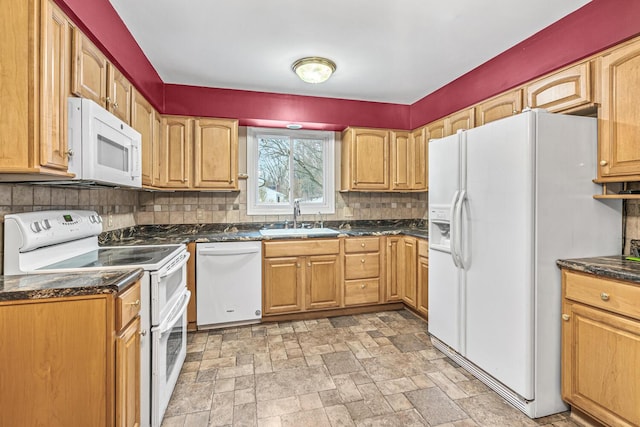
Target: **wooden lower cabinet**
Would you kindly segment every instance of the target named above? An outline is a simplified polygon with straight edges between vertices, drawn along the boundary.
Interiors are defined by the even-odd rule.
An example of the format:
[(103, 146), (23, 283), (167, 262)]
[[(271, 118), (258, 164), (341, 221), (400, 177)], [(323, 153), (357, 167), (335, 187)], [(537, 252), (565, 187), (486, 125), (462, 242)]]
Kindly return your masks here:
[(342, 290), (341, 286), (342, 278), (339, 253), (339, 239), (310, 239), (293, 241), (281, 240), (263, 243), (263, 315), (295, 313), (305, 311), (338, 307), (342, 305)]
[[(49, 426), (138, 426), (140, 422), (140, 322), (137, 310), (131, 311), (130, 298), (139, 298), (140, 284), (130, 286), (126, 299), (108, 294), (32, 300), (9, 301), (0, 303), (0, 342), (4, 343), (0, 352), (0, 379), (2, 377), (0, 422), (2, 426), (44, 425)], [(120, 330), (116, 325), (121, 322), (125, 326)]]
[(400, 301), (402, 298), (402, 277), (401, 277), (403, 269), (401, 263), (402, 262), (401, 253), (402, 237), (399, 236), (386, 237), (386, 280), (385, 293), (384, 297), (386, 302), (391, 302)]
[(403, 283), (400, 287), (403, 302), (414, 309), (417, 307), (417, 239), (410, 237), (403, 237), (402, 240), (400, 250), (400, 261), (398, 264), (401, 270), (400, 276)]
[(562, 398), (580, 411), (609, 426), (623, 426), (628, 427), (640, 425), (640, 329), (640, 317), (637, 310), (640, 305), (640, 285), (563, 270), (562, 373)]
[(417, 291), (416, 310), (427, 319), (428, 317), (428, 241), (420, 239), (418, 243), (417, 278)]
[(344, 305), (347, 306), (369, 304), (376, 304), (380, 302), (381, 278), (383, 271), (381, 251), (381, 237), (351, 237), (344, 240), (344, 246), (345, 250), (344, 259)]

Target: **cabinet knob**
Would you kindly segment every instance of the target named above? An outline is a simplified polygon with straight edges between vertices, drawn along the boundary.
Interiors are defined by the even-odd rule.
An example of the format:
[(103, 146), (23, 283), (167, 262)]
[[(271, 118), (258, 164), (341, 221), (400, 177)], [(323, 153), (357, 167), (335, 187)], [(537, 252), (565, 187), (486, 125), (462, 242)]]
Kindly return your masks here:
[(365, 247), (365, 243), (361, 243), (361, 247), (365, 248), (363, 247)]
[(311, 267), (311, 263), (309, 261), (307, 264), (308, 267)]
[(300, 268), (301, 266), (300, 262), (299, 264), (298, 262), (296, 265), (297, 268)]
[(74, 154), (73, 149), (70, 149), (66, 151), (65, 150), (64, 154), (67, 155), (68, 158), (71, 158)]
[(145, 329), (143, 330), (142, 330), (138, 333), (142, 336), (146, 336), (147, 332), (147, 330)]
[(361, 287), (361, 289), (365, 289), (366, 288), (366, 284), (362, 284)]
[(234, 179), (232, 177), (229, 182), (232, 183), (234, 183)]
[(514, 109), (513, 112), (513, 114), (517, 114), (518, 113), (516, 109)]
[(604, 301), (608, 301), (610, 297), (608, 296), (610, 295), (604, 292), (603, 291), (600, 295), (601, 299)]
[(111, 101), (110, 97), (106, 97), (104, 100), (107, 105), (108, 105), (112, 102)]
[(361, 263), (365, 263), (365, 259), (361, 259)]
[(116, 110), (118, 108), (118, 104), (119, 103), (115, 102), (114, 101), (113, 106)]
[(353, 184), (357, 184), (357, 180), (355, 180), (354, 179)]
[(562, 319), (565, 321), (569, 321), (570, 319), (570, 315), (566, 314), (562, 314)]
[(135, 307), (139, 307), (140, 305), (140, 301), (138, 298), (136, 301), (128, 303), (127, 304)]
[(601, 166), (606, 166), (608, 163), (609, 162), (605, 160), (601, 160), (600, 163)]

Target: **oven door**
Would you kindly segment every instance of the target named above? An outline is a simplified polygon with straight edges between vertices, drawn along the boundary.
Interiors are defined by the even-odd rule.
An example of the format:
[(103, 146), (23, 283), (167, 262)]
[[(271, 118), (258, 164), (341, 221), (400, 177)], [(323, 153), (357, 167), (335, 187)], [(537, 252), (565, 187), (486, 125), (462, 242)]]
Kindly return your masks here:
[(186, 285), (187, 269), (186, 264), (191, 254), (185, 250), (176, 256), (159, 270), (151, 273), (151, 325), (159, 325), (162, 320), (167, 318), (169, 312), (174, 306), (176, 301), (181, 295)]
[(191, 293), (185, 288), (183, 293), (170, 312), (169, 316), (159, 325), (151, 328), (152, 340), (152, 362), (151, 415), (152, 427), (159, 427), (163, 418), (186, 356), (187, 342), (187, 316), (186, 312)]

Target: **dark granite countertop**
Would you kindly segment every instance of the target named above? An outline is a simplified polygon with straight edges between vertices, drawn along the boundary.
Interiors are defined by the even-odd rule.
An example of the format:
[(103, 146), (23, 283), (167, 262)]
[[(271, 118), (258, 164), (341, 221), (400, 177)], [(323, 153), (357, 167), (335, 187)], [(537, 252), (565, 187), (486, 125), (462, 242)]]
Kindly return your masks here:
[(563, 268), (596, 275), (614, 279), (629, 281), (640, 284), (640, 262), (627, 260), (625, 255), (616, 255), (614, 256), (608, 256), (561, 260), (557, 260), (557, 265)]
[[(104, 233), (100, 236), (100, 245), (105, 246), (162, 244), (172, 244), (196, 242), (200, 243), (230, 241), (245, 241), (334, 237), (325, 235), (313, 235), (313, 228), (309, 229), (309, 233), (304, 235), (288, 236), (264, 236), (258, 231), (263, 228), (278, 228), (273, 224), (244, 224), (208, 224), (150, 225), (137, 226)], [(404, 235), (427, 239), (428, 235), (425, 221), (405, 220), (390, 220), (388, 221), (357, 221), (344, 223), (340, 222), (328, 222), (324, 224), (325, 227), (334, 229), (338, 232), (338, 236), (361, 236)]]
[(139, 268), (133, 269), (129, 269), (77, 272), (6, 276), (0, 276), (0, 301), (8, 301), (49, 298), (116, 293), (124, 290), (131, 285), (143, 275), (143, 270)]

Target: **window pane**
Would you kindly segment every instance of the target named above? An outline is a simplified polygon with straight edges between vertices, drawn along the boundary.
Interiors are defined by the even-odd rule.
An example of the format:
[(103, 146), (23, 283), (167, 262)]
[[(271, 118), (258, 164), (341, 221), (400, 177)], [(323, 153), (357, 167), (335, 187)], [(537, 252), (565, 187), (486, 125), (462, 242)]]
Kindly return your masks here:
[(289, 202), (290, 187), (289, 166), (290, 151), (288, 138), (258, 137), (258, 187), (257, 198), (258, 203), (276, 204)]
[(323, 202), (323, 141), (310, 139), (294, 139), (293, 146), (293, 159), (294, 179), (293, 197), (297, 199), (301, 199), (305, 202)]

